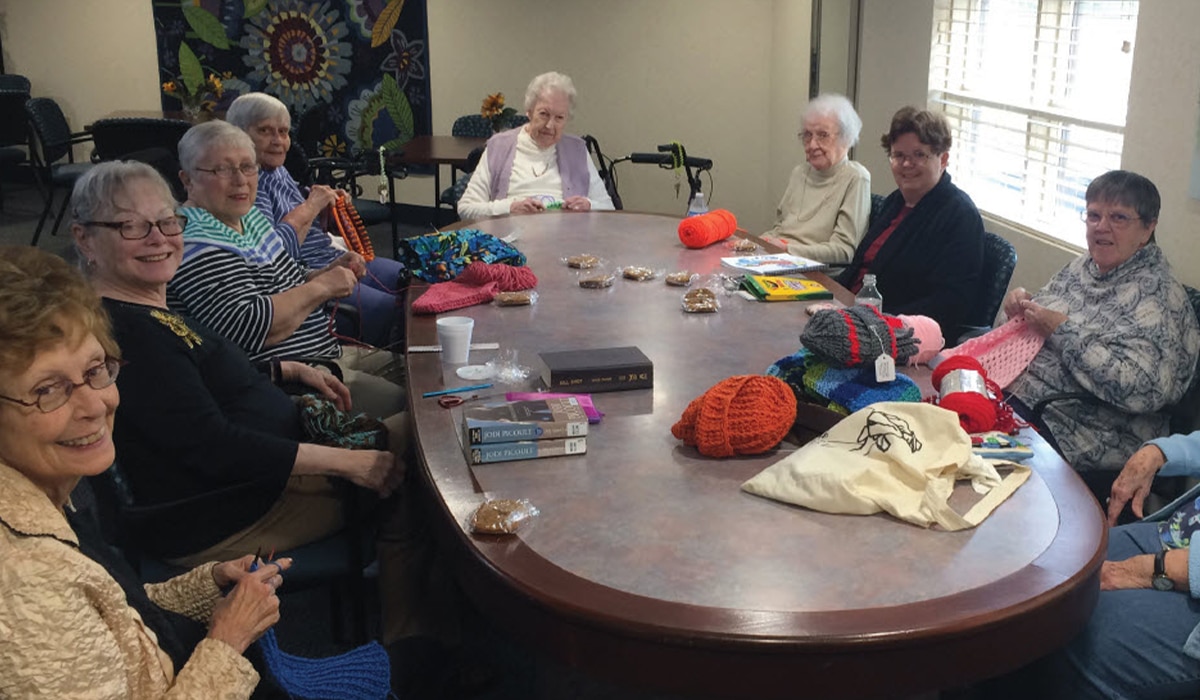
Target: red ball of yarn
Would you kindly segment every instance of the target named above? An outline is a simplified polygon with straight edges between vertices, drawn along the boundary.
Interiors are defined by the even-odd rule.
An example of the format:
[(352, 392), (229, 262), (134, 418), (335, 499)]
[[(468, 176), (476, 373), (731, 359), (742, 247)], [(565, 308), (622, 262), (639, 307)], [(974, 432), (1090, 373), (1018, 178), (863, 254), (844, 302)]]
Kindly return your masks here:
[[(995, 429), (998, 417), (997, 406), (998, 399), (993, 399), (978, 393), (966, 391), (956, 392), (941, 396), (938, 404), (945, 409), (953, 411), (959, 415), (960, 424), (966, 432), (973, 433), (989, 431)], [(975, 358), (968, 356), (953, 356), (940, 363), (934, 371), (932, 377), (933, 389), (940, 391), (942, 379), (949, 373), (956, 370), (973, 370), (981, 375), (990, 389), (999, 396), (998, 390), (993, 388), (982, 366)]]
[(723, 209), (717, 209), (705, 214), (686, 218), (681, 221), (678, 230), (679, 238), (684, 245), (690, 248), (703, 248), (713, 243), (730, 237), (737, 229), (736, 219), (732, 213)]

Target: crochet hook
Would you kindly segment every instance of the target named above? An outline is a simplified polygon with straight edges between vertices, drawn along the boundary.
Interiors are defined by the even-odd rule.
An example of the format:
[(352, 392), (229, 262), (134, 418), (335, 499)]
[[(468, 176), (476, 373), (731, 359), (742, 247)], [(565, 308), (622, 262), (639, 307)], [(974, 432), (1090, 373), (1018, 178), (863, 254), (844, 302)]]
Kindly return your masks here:
[(487, 389), (492, 387), (493, 383), (478, 384), (427, 392), (422, 394), (422, 398), (427, 398), (450, 394)]

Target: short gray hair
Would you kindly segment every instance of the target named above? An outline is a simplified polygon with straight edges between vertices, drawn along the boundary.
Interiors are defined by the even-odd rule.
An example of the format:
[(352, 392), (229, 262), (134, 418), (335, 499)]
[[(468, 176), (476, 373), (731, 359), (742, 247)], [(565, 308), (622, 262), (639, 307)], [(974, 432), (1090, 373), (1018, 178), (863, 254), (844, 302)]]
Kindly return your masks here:
[(226, 121), (235, 126), (244, 130), (248, 130), (257, 123), (270, 119), (280, 119), (290, 127), (291, 121), (291, 116), (285, 104), (277, 98), (268, 94), (260, 92), (252, 92), (240, 96), (231, 103), (226, 114)]
[(164, 204), (173, 207), (177, 205), (169, 185), (160, 173), (148, 164), (136, 161), (110, 161), (97, 164), (88, 170), (75, 184), (71, 198), (72, 219), (78, 223), (89, 221), (104, 220), (115, 214), (117, 208), (116, 200), (134, 181), (146, 181), (160, 191)]
[(552, 71), (536, 76), (529, 84), (526, 91), (524, 106), (527, 113), (532, 111), (537, 102), (551, 92), (559, 92), (566, 96), (569, 104), (569, 115), (573, 115), (576, 98), (576, 91), (572, 79), (567, 75)]
[(193, 126), (187, 131), (179, 142), (179, 161), (182, 170), (192, 175), (203, 156), (211, 150), (219, 147), (230, 146), (243, 148), (253, 156), (257, 156), (253, 142), (245, 131), (225, 121), (213, 120)]
[(823, 93), (809, 101), (801, 113), (801, 121), (803, 130), (803, 122), (812, 117), (821, 116), (833, 116), (838, 123), (839, 127), (839, 141), (847, 148), (853, 147), (858, 141), (862, 126), (862, 121), (851, 102), (843, 95), (832, 93)]

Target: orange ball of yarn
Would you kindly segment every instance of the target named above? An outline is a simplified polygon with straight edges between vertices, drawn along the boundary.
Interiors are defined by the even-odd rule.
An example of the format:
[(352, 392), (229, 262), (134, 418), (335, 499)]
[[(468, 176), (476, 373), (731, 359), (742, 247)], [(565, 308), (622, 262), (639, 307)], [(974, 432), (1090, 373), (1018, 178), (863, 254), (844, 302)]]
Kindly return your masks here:
[(681, 418), (671, 429), (674, 436), (688, 445), (695, 446), (701, 454), (712, 457), (759, 454), (777, 446), (789, 432), (796, 419), (797, 405), (794, 392), (788, 384), (778, 378), (764, 375), (739, 375), (722, 380), (688, 405)]
[(723, 209), (717, 209), (708, 213), (683, 219), (680, 223), (678, 230), (679, 238), (684, 245), (690, 248), (702, 248), (731, 236), (737, 229), (736, 219), (732, 213)]

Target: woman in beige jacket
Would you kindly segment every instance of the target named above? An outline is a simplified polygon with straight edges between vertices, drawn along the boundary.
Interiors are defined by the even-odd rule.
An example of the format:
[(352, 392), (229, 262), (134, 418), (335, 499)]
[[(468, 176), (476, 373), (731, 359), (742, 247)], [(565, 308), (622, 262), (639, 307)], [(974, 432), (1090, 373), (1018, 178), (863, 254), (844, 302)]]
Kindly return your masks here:
[[(164, 583), (143, 587), (123, 577), (120, 584), (101, 563), (108, 549), (83, 528), (76, 530), (70, 495), (81, 478), (102, 472), (115, 460), (111, 432), (119, 396), (114, 382), (120, 367), (119, 354), (100, 303), (81, 276), (61, 259), (29, 247), (0, 247), (0, 404), (0, 698), (248, 698), (258, 682), (258, 674), (241, 654), (279, 618), (276, 590), (288, 561), (250, 571), (253, 556), (218, 564), (210, 563)], [(197, 643), (177, 637), (169, 622), (174, 613), (207, 623), (207, 635)], [(145, 224), (134, 211), (125, 216)]]

